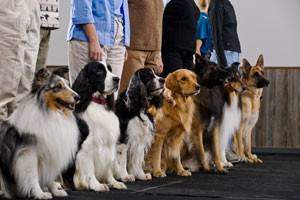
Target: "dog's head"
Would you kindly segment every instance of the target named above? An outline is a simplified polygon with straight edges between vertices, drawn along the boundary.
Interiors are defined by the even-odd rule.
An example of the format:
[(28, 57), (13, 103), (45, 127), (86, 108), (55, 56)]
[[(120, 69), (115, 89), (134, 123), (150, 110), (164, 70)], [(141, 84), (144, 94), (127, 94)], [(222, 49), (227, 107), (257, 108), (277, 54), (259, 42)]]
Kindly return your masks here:
[(223, 68), (215, 63), (211, 62), (205, 58), (197, 54), (195, 55), (196, 61), (195, 59), (196, 62), (194, 70), (198, 77), (198, 83), (203, 86), (211, 89), (212, 88), (216, 86), (224, 85), (224, 84), (226, 80), (229, 76), (230, 74)]
[(51, 72), (46, 68), (42, 68), (36, 72), (35, 75), (32, 85), (31, 93), (33, 94), (37, 92), (40, 88), (41, 87), (46, 84), (49, 80), (52, 74), (57, 75), (62, 77), (69, 72), (68, 68), (59, 68)]
[(137, 70), (132, 77), (126, 92), (127, 100), (127, 106), (129, 106), (131, 110), (135, 107), (139, 109), (142, 108), (147, 108), (149, 105), (149, 100), (153, 99), (155, 97), (162, 95), (162, 93), (164, 89), (164, 83), (165, 83), (164, 79), (158, 76), (154, 73), (153, 69), (147, 68), (144, 68)]
[(241, 67), (241, 70), (244, 76), (244, 79), (248, 87), (263, 88), (268, 86), (269, 84), (269, 80), (266, 79), (264, 75), (264, 62), (263, 55), (260, 55), (255, 66), (251, 66), (248, 60), (244, 59)]
[(41, 104), (54, 111), (71, 111), (75, 109), (75, 105), (79, 102), (80, 98), (78, 94), (71, 89), (68, 84), (67, 80), (55, 74), (52, 74), (43, 86), (40, 87), (37, 92), (37, 98), (41, 101), (39, 101)]
[(116, 75), (112, 74), (110, 66), (103, 62), (90, 62), (84, 67), (76, 79), (73, 85), (73, 87), (77, 88), (88, 87), (91, 91), (92, 93), (99, 92), (100, 94), (104, 94), (109, 95), (117, 91), (119, 86), (119, 83), (120, 79)]
[(228, 79), (227, 80), (227, 84), (226, 82), (225, 87), (231, 90), (239, 93), (245, 90), (246, 88), (246, 86), (243, 80), (243, 78), (242, 74), (239, 69), (239, 67), (240, 63), (234, 63), (227, 69), (226, 69), (230, 75)]
[(197, 82), (197, 75), (193, 72), (189, 70), (184, 69), (180, 69), (173, 72), (167, 76), (166, 81), (166, 88), (170, 90), (173, 94), (175, 93), (180, 94), (186, 96), (195, 95), (199, 93), (200, 89), (200, 87), (198, 83)]

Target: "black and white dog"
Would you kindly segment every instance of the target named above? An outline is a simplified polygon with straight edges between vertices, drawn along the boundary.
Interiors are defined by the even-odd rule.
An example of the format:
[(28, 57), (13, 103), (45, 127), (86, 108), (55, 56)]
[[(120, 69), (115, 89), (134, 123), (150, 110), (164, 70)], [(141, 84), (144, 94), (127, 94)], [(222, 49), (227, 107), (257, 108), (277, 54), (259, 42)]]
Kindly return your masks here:
[(74, 160), (80, 138), (80, 129), (78, 125), (78, 120), (73, 113), (75, 106), (79, 99), (79, 95), (69, 87), (66, 80), (57, 75), (44, 71), (36, 74), (36, 78), (33, 85), (31, 94), (24, 98), (18, 107), (8, 120), (0, 123), (0, 176), (1, 188), (4, 192), (5, 197), (9, 198), (20, 197), (30, 197), (38, 199), (49, 199), (53, 196), (67, 196), (67, 193), (62, 189), (60, 184), (55, 182), (59, 175)]
[(76, 167), (75, 174), (73, 179), (75, 188), (79, 190), (108, 191), (110, 188), (105, 184), (108, 184), (117, 189), (126, 189), (126, 185), (123, 183), (116, 180), (114, 174), (116, 170), (117, 162), (116, 156), (117, 152), (117, 144), (120, 134), (119, 125), (119, 121), (113, 110), (114, 103), (113, 94), (118, 90), (119, 78), (110, 71), (109, 66), (102, 62), (90, 62), (81, 71), (74, 83), (72, 87), (81, 97), (81, 101), (76, 107), (75, 112), (79, 114), (80, 117), (86, 121), (89, 127), (89, 135), (83, 143), (76, 157)]
[[(131, 79), (127, 91), (121, 94), (118, 99), (116, 105), (116, 113), (119, 118), (121, 134), (120, 143), (126, 145), (128, 166), (127, 167), (129, 174), (140, 180), (151, 180), (151, 174), (145, 174), (143, 168), (145, 157), (145, 155), (150, 147), (154, 136), (154, 123), (152, 110), (158, 109), (162, 104), (164, 83), (164, 79), (156, 75), (152, 69), (146, 68), (142, 68), (135, 73)], [(123, 162), (121, 167), (123, 171), (126, 170), (126, 163)], [(122, 173), (126, 175), (126, 172)]]

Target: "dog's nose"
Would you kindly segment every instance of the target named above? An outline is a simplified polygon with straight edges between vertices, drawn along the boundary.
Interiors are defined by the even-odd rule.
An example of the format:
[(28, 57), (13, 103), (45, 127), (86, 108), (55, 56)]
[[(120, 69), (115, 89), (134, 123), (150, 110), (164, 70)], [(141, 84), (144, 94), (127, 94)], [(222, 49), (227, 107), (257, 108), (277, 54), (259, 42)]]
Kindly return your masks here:
[(74, 98), (76, 102), (79, 102), (80, 100), (80, 96), (76, 94), (75, 96), (74, 94)]
[(165, 83), (165, 79), (161, 78), (159, 80), (160, 83), (164, 84)]
[(196, 85), (195, 89), (198, 90), (200, 90), (200, 85)]
[(113, 82), (115, 83), (119, 83), (120, 79), (119, 77), (113, 77)]
[(266, 84), (267, 86), (271, 83), (270, 82), (269, 80), (266, 80)]

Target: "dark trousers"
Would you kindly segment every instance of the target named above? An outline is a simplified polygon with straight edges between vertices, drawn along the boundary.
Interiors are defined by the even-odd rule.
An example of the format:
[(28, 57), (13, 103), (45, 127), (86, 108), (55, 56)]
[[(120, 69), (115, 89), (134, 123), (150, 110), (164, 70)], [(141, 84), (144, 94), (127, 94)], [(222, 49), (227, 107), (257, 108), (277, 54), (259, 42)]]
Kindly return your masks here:
[(187, 69), (191, 70), (193, 67), (194, 66), (193, 61), (193, 54), (195, 54), (191, 51), (184, 50), (173, 48), (175, 49), (162, 49), (162, 60), (164, 65), (164, 69), (162, 74), (161, 75), (162, 77), (166, 77), (168, 74), (173, 72), (179, 69)]

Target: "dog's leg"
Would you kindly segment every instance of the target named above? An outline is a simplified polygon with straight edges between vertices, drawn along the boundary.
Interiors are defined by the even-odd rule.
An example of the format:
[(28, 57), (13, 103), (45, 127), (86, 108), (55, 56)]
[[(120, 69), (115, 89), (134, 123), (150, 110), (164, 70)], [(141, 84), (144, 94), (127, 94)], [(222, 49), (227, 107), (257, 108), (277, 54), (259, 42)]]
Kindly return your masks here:
[(166, 177), (166, 175), (161, 169), (161, 162), (162, 150), (165, 138), (164, 134), (156, 133), (154, 140), (154, 142), (151, 149), (152, 156), (151, 159), (152, 159), (153, 175), (155, 177)]
[(206, 158), (205, 157), (205, 151), (203, 139), (203, 128), (197, 120), (197, 127), (194, 126), (192, 130), (193, 130), (192, 135), (193, 140), (195, 143), (197, 147), (197, 148), (200, 158), (201, 163), (204, 171), (209, 172), (210, 170), (210, 168), (209, 163), (208, 163)]
[(68, 196), (67, 192), (64, 190), (60, 183), (56, 182), (54, 182), (48, 186), (48, 188), (53, 195), (53, 196), (58, 197), (63, 197)]
[(118, 189), (127, 189), (126, 185), (123, 183), (118, 181), (113, 177), (113, 173), (111, 169), (109, 169), (106, 176), (107, 183), (113, 187), (113, 188)]
[(18, 193), (23, 197), (33, 197), (37, 199), (52, 199), (52, 195), (51, 193), (42, 191), (41, 187), (39, 183), (38, 166), (38, 161), (36, 151), (33, 147), (28, 147), (30, 148), (21, 149), (16, 155), (13, 171), (16, 179)]
[(220, 130), (219, 132), (220, 127), (218, 126), (217, 126), (213, 129), (212, 138), (212, 143), (213, 159), (217, 169), (219, 173), (228, 173), (228, 172), (224, 167), (221, 161), (220, 152)]
[(117, 179), (121, 179), (124, 182), (133, 182), (135, 181), (135, 177), (133, 175), (129, 175), (127, 171), (127, 156), (128, 152), (127, 145), (125, 144), (121, 144), (117, 145), (117, 155), (116, 157), (114, 171)]
[(237, 142), (236, 140), (237, 146), (236, 144), (237, 150), (236, 152), (240, 158), (240, 162), (246, 162), (247, 160), (245, 156), (244, 150), (244, 146), (243, 139), (245, 136), (245, 132), (244, 134), (245, 128), (245, 124), (243, 121), (240, 125), (239, 129), (236, 134), (236, 138)]
[(253, 163), (263, 163), (263, 161), (256, 156), (258, 155), (252, 154), (252, 148), (251, 135), (252, 129), (248, 129), (250, 130), (247, 130), (246, 134), (246, 138), (245, 139), (247, 143), (246, 146), (245, 150), (245, 154), (247, 158), (248, 162)]
[(151, 174), (147, 173), (148, 174), (145, 174), (143, 169), (144, 159), (145, 150), (141, 144), (136, 144), (138, 145), (131, 145), (129, 151), (129, 163), (128, 170), (129, 168), (129, 173), (135, 176), (137, 179), (142, 180), (151, 180), (152, 178)]
[(183, 129), (178, 128), (173, 134), (174, 134), (170, 140), (170, 143), (167, 148), (168, 148), (168, 155), (172, 158), (170, 158), (174, 164), (176, 169), (177, 175), (182, 176), (191, 176), (191, 172), (187, 170), (184, 169), (181, 162), (181, 150), (183, 143), (183, 138), (185, 133)]
[(105, 184), (100, 184), (96, 177), (95, 172), (93, 152), (91, 149), (87, 149), (87, 151), (84, 150), (86, 149), (82, 149), (77, 155), (76, 162), (76, 171), (73, 179), (75, 187), (78, 191), (83, 189), (88, 190), (92, 190), (98, 192), (100, 192), (109, 191), (109, 187)]

